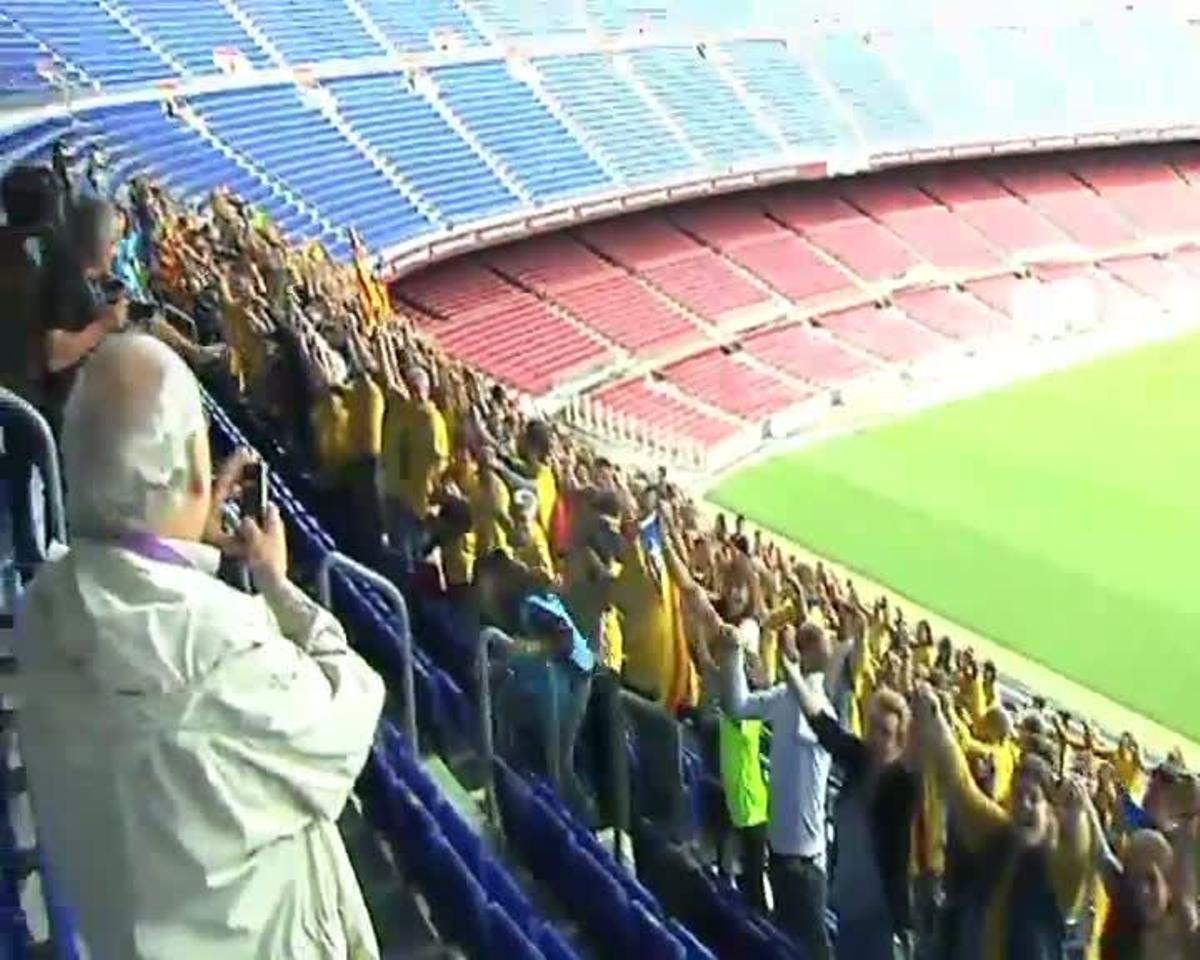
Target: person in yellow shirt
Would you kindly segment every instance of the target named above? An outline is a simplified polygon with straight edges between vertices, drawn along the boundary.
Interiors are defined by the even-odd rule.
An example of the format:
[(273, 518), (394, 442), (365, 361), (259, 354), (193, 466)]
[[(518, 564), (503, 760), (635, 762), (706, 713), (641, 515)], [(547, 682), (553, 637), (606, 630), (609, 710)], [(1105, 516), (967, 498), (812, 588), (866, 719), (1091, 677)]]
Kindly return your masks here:
[(1008, 804), (1002, 806), (984, 794), (974, 782), (965, 757), (932, 689), (924, 685), (916, 694), (915, 718), (927, 768), (936, 776), (948, 799), (955, 834), (975, 856), (968, 898), (981, 909), (966, 912), (974, 919), (970, 929), (962, 931), (961, 954), (986, 960), (1019, 960), (1063, 955), (1067, 918), (1077, 914), (1092, 868), (1093, 839), (1084, 788), (1073, 779), (1058, 783), (1049, 764), (1036, 755), (1022, 756)]
[(431, 498), (449, 462), (449, 446), (446, 425), (443, 415), (430, 398), (429, 375), (419, 367), (409, 371), (407, 388), (397, 385), (388, 398), (383, 427), (383, 467), (387, 522), (390, 544), (405, 571), (410, 573), (418, 559), (424, 524), (429, 514)]
[(519, 490), (512, 496), (513, 533), (512, 541), (516, 559), (532, 572), (542, 577), (548, 583), (555, 583), (557, 576), (547, 536), (538, 519), (536, 495), (527, 490)]
[(352, 376), (346, 389), (344, 402), (347, 416), (346, 464), (344, 472), (348, 512), (346, 530), (348, 537), (345, 547), (349, 553), (370, 566), (378, 565), (382, 536), (382, 516), (379, 477), (385, 399), (382, 391), (352, 351)]
[(496, 550), (511, 554), (510, 542), (513, 531), (511, 515), (511, 496), (508, 486), (496, 468), (496, 456), (493, 447), (485, 444), (480, 452), (475, 480), (471, 491), (465, 491), (471, 504), (478, 555), (485, 556)]
[(620, 614), (625, 658), (623, 674), (625, 684), (655, 702), (664, 703), (672, 686), (675, 663), (673, 641), (671, 592), (664, 560), (640, 534), (640, 530), (628, 537), (620, 558), (620, 571), (613, 585), (612, 599)]

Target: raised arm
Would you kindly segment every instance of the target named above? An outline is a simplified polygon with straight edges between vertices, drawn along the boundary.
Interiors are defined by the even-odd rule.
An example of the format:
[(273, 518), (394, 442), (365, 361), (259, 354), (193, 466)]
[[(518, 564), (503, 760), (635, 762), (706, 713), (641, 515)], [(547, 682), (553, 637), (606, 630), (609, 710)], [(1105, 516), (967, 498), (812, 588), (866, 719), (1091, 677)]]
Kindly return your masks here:
[(867, 762), (866, 748), (862, 740), (843, 729), (829, 711), (828, 702), (801, 672), (798, 665), (789, 659), (784, 659), (781, 666), (785, 681), (790, 691), (797, 699), (818, 741), (830, 754), (837, 763), (852, 776), (857, 776)]
[(936, 694), (925, 685), (917, 691), (914, 715), (926, 765), (932, 771), (963, 827), (963, 838), (969, 847), (979, 850), (995, 832), (1008, 826), (1009, 818), (1006, 812), (980, 789), (972, 778), (965, 755), (954, 738), (951, 728), (940, 710)]
[(1063, 782), (1057, 810), (1058, 836), (1051, 858), (1051, 876), (1059, 906), (1065, 916), (1075, 916), (1082, 907), (1088, 879), (1094, 867), (1095, 858), (1094, 841), (1086, 789), (1077, 779), (1072, 778)]
[(745, 674), (744, 656), (733, 628), (722, 625), (719, 644), (722, 650), (723, 667), (722, 672), (722, 704), (727, 714), (735, 719), (754, 719), (771, 720), (775, 705), (790, 694), (785, 684), (778, 684), (766, 690), (750, 692)]

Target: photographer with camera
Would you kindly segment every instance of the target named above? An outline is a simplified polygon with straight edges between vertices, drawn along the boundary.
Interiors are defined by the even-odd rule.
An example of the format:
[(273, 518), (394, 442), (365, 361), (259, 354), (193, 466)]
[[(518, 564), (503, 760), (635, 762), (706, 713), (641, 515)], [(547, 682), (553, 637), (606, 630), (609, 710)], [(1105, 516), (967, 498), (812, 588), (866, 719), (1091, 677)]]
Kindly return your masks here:
[(46, 415), (57, 436), (60, 429), (62, 411), (79, 367), (86, 357), (110, 334), (123, 328), (128, 321), (128, 300), (122, 283), (110, 274), (120, 236), (120, 224), (115, 207), (104, 201), (86, 197), (76, 205), (68, 218), (65, 242), (54, 246), (43, 273), (42, 308), (42, 367), (40, 371)]

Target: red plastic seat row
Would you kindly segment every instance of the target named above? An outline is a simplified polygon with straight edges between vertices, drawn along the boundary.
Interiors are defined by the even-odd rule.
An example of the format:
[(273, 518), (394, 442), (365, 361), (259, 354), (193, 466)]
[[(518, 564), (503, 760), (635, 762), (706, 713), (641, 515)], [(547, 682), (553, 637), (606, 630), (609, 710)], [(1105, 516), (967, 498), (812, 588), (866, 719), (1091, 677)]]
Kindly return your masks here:
[(763, 280), (774, 289), (796, 302), (855, 292), (855, 285), (847, 275), (818, 256), (802, 238), (786, 231), (780, 230), (765, 239), (737, 247), (728, 253), (731, 258)]
[(554, 297), (555, 302), (569, 311), (577, 318), (621, 346), (638, 353), (649, 353), (670, 346), (702, 338), (702, 333), (682, 312), (648, 290), (632, 277), (624, 273), (617, 273), (597, 280), (585, 286), (574, 286), (561, 289)]
[(396, 289), (399, 295), (415, 304), (428, 314), (440, 320), (459, 320), (476, 311), (492, 308), (497, 302), (519, 295), (520, 291), (472, 258), (435, 266), (403, 280)]
[(565, 235), (557, 234), (533, 239), (509, 245), (488, 253), (487, 259), (494, 269), (540, 292), (551, 294), (565, 288), (587, 284), (621, 273), (619, 269), (606, 261), (577, 241)]
[(611, 356), (601, 344), (589, 337), (533, 296), (520, 293), (482, 315), (477, 311), (455, 322), (435, 328), (434, 333), (442, 347), (460, 359), (482, 369), (491, 375), (529, 393), (544, 393), (568, 378), (610, 362)]
[(656, 389), (642, 378), (611, 386), (596, 394), (596, 399), (608, 408), (665, 431), (669, 434), (704, 444), (715, 444), (730, 438), (742, 429), (737, 424), (712, 415), (692, 404), (664, 390)]
[(788, 408), (811, 396), (812, 392), (797, 388), (768, 372), (739, 362), (719, 349), (706, 352), (671, 365), (661, 370), (664, 377), (686, 392), (733, 414), (749, 420), (758, 420)]
[(816, 192), (811, 188), (783, 190), (769, 195), (766, 207), (774, 217), (806, 236), (811, 243), (833, 257), (867, 282), (901, 276), (924, 262), (910, 247), (888, 229), (834, 195)]
[(998, 268), (1003, 262), (999, 252), (965, 221), (908, 181), (898, 176), (887, 175), (865, 180), (845, 181), (839, 190), (842, 197), (885, 226), (933, 265), (946, 270)]
[(703, 251), (685, 259), (660, 264), (642, 271), (643, 276), (666, 295), (711, 322), (717, 323), (722, 316), (733, 311), (768, 302), (770, 297), (738, 273), (715, 253)]
[(920, 360), (946, 348), (948, 340), (893, 308), (878, 308), (872, 305), (822, 315), (817, 321), (821, 327), (834, 333), (841, 339), (871, 353), (890, 361), (909, 363)]
[(750, 354), (794, 377), (822, 387), (838, 386), (877, 369), (879, 365), (876, 361), (849, 350), (835, 339), (805, 323), (798, 323), (786, 327), (773, 329), (750, 337), (743, 341), (743, 347)]

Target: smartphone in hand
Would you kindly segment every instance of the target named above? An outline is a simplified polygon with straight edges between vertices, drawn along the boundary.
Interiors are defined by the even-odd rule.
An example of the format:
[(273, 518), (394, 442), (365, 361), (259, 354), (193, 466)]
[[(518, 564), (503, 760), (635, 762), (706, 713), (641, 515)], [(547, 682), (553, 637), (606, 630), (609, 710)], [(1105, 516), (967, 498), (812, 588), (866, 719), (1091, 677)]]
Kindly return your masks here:
[(268, 499), (267, 466), (260, 461), (246, 465), (241, 480), (240, 510), (243, 517), (252, 519), (261, 526), (264, 522)]

